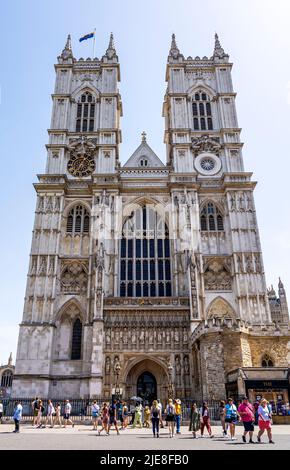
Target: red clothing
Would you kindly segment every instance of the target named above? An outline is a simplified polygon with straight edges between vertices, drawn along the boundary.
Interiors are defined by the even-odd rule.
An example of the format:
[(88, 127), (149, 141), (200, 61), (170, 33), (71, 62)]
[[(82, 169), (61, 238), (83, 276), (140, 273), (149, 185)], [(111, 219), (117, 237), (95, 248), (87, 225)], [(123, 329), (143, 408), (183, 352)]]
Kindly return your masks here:
[(241, 418), (243, 422), (251, 422), (255, 420), (254, 410), (253, 405), (252, 406), (249, 402), (248, 404), (242, 403), (238, 408), (238, 412), (244, 413), (246, 414), (241, 414)]

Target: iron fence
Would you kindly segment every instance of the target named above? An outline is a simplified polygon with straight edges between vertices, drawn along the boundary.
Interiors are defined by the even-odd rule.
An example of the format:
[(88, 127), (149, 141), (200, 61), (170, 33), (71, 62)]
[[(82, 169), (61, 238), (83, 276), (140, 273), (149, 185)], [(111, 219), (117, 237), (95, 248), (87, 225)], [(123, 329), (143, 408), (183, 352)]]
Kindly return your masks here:
[[(105, 402), (109, 403), (112, 400), (108, 397), (98, 397), (91, 399), (79, 399), (73, 398), (69, 399), (70, 403), (72, 407), (71, 412), (71, 418), (74, 420), (78, 420), (85, 421), (91, 418), (91, 408), (92, 404), (95, 400), (100, 407)], [(35, 398), (4, 398), (0, 400), (3, 405), (3, 419), (12, 419), (15, 404), (18, 400), (22, 405), (23, 409), (22, 416), (22, 421), (28, 421), (33, 419), (33, 408), (32, 404)], [(182, 419), (187, 422), (190, 418), (190, 411), (192, 403), (195, 402), (199, 408), (203, 403), (199, 400), (195, 400), (192, 398), (186, 398), (181, 400), (182, 404)], [(219, 420), (219, 401), (208, 401), (211, 420)], [(52, 399), (53, 405), (60, 404), (61, 408), (61, 415), (64, 414), (65, 403), (68, 398), (61, 398), (57, 399)], [(46, 416), (48, 404), (48, 399), (42, 399), (42, 403), (45, 411), (42, 416)], [(130, 408), (132, 409), (134, 402), (129, 400), (125, 400), (129, 408), (129, 415), (130, 413)], [(164, 401), (163, 406), (163, 410), (166, 404)]]
[[(81, 399), (73, 398), (69, 399), (72, 408), (71, 413), (71, 418), (76, 421), (91, 421), (91, 407), (94, 400), (97, 402), (100, 407), (105, 402), (109, 403), (112, 399), (108, 397), (96, 397), (92, 399)], [(23, 407), (22, 420), (27, 421), (32, 420), (33, 416), (33, 409), (32, 404), (35, 399), (33, 398), (14, 398), (9, 397), (0, 399), (0, 401), (3, 405), (3, 421), (12, 419), (16, 400), (20, 401)], [(187, 397), (187, 398), (181, 398), (182, 406), (182, 417), (183, 421), (189, 421), (190, 417), (190, 412), (192, 403), (195, 402), (199, 409), (202, 405), (202, 401)], [(217, 400), (207, 400), (209, 408), (210, 417), (212, 421), (219, 421), (219, 408), (220, 402)], [(273, 415), (286, 415), (290, 414), (289, 406), (283, 406), (278, 402), (271, 402)], [(61, 407), (61, 414), (63, 417), (66, 398), (60, 398), (58, 399), (52, 399), (54, 406), (59, 403)], [(44, 410), (43, 416), (45, 417), (47, 412), (48, 399), (42, 399)], [(129, 400), (125, 400), (129, 408), (129, 415), (131, 414), (130, 411), (135, 403)], [(164, 401), (163, 406), (163, 411), (166, 404)]]

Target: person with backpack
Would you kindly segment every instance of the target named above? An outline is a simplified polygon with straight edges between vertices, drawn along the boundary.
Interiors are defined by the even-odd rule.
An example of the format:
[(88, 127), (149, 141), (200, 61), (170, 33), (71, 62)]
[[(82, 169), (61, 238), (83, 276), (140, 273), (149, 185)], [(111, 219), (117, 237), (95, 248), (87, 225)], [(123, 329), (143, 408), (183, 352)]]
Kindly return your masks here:
[(109, 435), (109, 432), (112, 425), (114, 425), (116, 431), (118, 436), (120, 434), (119, 431), (117, 424), (117, 408), (116, 404), (117, 402), (118, 401), (114, 400), (109, 408), (109, 422), (108, 426), (107, 435)]
[(99, 405), (98, 405), (96, 400), (94, 400), (92, 405), (91, 407), (91, 411), (93, 426), (93, 430), (97, 430), (98, 419), (99, 415)]
[(204, 430), (205, 426), (211, 438), (214, 437), (212, 433), (210, 422), (210, 418), (209, 409), (207, 402), (203, 402), (203, 404), (201, 408), (200, 409), (201, 429), (201, 438), (203, 438)]
[(170, 438), (172, 438), (174, 437), (175, 417), (175, 408), (172, 399), (169, 399), (165, 410), (166, 414), (165, 420), (166, 420), (168, 426)]
[(233, 399), (232, 398), (228, 398), (227, 403), (225, 406), (225, 423), (229, 423), (228, 424), (230, 428), (230, 432), (231, 440), (235, 440), (235, 425), (238, 420), (238, 414), (236, 405), (233, 403)]
[(159, 406), (158, 405), (158, 401), (156, 400), (154, 400), (150, 410), (151, 414), (151, 420), (152, 424), (153, 436), (159, 438), (159, 427), (161, 419), (161, 411)]
[(259, 431), (257, 437), (257, 442), (261, 444), (261, 437), (266, 429), (267, 432), (270, 445), (275, 443), (272, 439), (272, 428), (271, 430), (272, 415), (271, 408), (269, 408), (269, 405), (266, 399), (262, 399), (258, 408), (258, 421)]

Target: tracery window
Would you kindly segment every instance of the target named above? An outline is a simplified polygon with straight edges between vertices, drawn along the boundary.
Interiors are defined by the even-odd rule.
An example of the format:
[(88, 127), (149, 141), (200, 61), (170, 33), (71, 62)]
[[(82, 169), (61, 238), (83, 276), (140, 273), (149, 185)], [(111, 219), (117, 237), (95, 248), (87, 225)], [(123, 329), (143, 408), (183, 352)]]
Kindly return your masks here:
[(213, 128), (212, 112), (211, 108), (210, 97), (206, 93), (199, 91), (194, 96), (192, 101), (192, 105), (193, 119), (194, 130), (212, 130)]
[(1, 387), (5, 387), (8, 388), (12, 386), (13, 374), (13, 372), (9, 370), (5, 370), (1, 378)]
[(160, 215), (151, 207), (144, 205), (133, 212), (126, 220), (123, 227), (120, 252), (120, 296), (139, 297), (171, 296), (171, 280), (170, 247), (169, 232), (166, 224)]
[(214, 203), (210, 202), (205, 205), (201, 211), (200, 220), (201, 226), (201, 230), (204, 231), (223, 231), (224, 229), (223, 218), (221, 213)]
[(95, 100), (91, 93), (86, 92), (82, 94), (78, 102), (77, 107), (76, 131), (77, 132), (94, 132), (95, 104)]
[(261, 363), (262, 367), (274, 367), (274, 362), (271, 357), (267, 354), (265, 354), (262, 359)]
[(76, 319), (73, 325), (72, 338), (72, 339), (71, 360), (77, 360), (81, 359), (81, 355), (82, 335), (82, 324), (80, 320)]
[(80, 205), (76, 205), (71, 209), (67, 218), (67, 233), (71, 233), (72, 235), (82, 233), (88, 233), (89, 231), (90, 223), (90, 219), (89, 214), (87, 210), (84, 206)]

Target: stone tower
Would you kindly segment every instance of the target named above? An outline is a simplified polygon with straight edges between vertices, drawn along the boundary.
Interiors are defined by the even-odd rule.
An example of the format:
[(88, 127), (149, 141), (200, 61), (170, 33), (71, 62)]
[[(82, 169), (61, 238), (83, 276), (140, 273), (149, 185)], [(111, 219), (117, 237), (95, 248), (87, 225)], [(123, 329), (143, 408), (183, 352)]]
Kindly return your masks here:
[[(97, 252), (100, 256), (103, 248), (102, 241), (90, 236), (94, 220), (92, 213), (98, 220), (102, 191), (102, 182), (114, 179), (119, 166), (119, 144), (121, 140), (120, 121), (122, 106), (118, 85), (120, 78), (120, 69), (112, 34), (105, 54), (102, 58), (82, 59), (76, 60), (73, 55), (70, 35), (55, 67), (56, 75), (55, 88), (52, 98), (53, 104), (45, 174), (38, 175), (39, 182), (34, 185), (37, 193), (37, 201), (23, 317), (20, 329), (17, 358), (17, 374), (14, 384), (14, 395), (29, 396), (37, 392), (41, 397), (51, 394), (78, 396), (101, 394), (102, 374), (102, 298), (105, 291), (101, 256), (97, 263)], [(114, 196), (108, 193), (106, 197), (114, 213)], [(70, 375), (70, 382), (60, 381), (65, 375)], [(77, 360), (80, 356), (80, 338), (82, 338), (81, 362)], [(76, 344), (72, 352), (72, 340)]]

